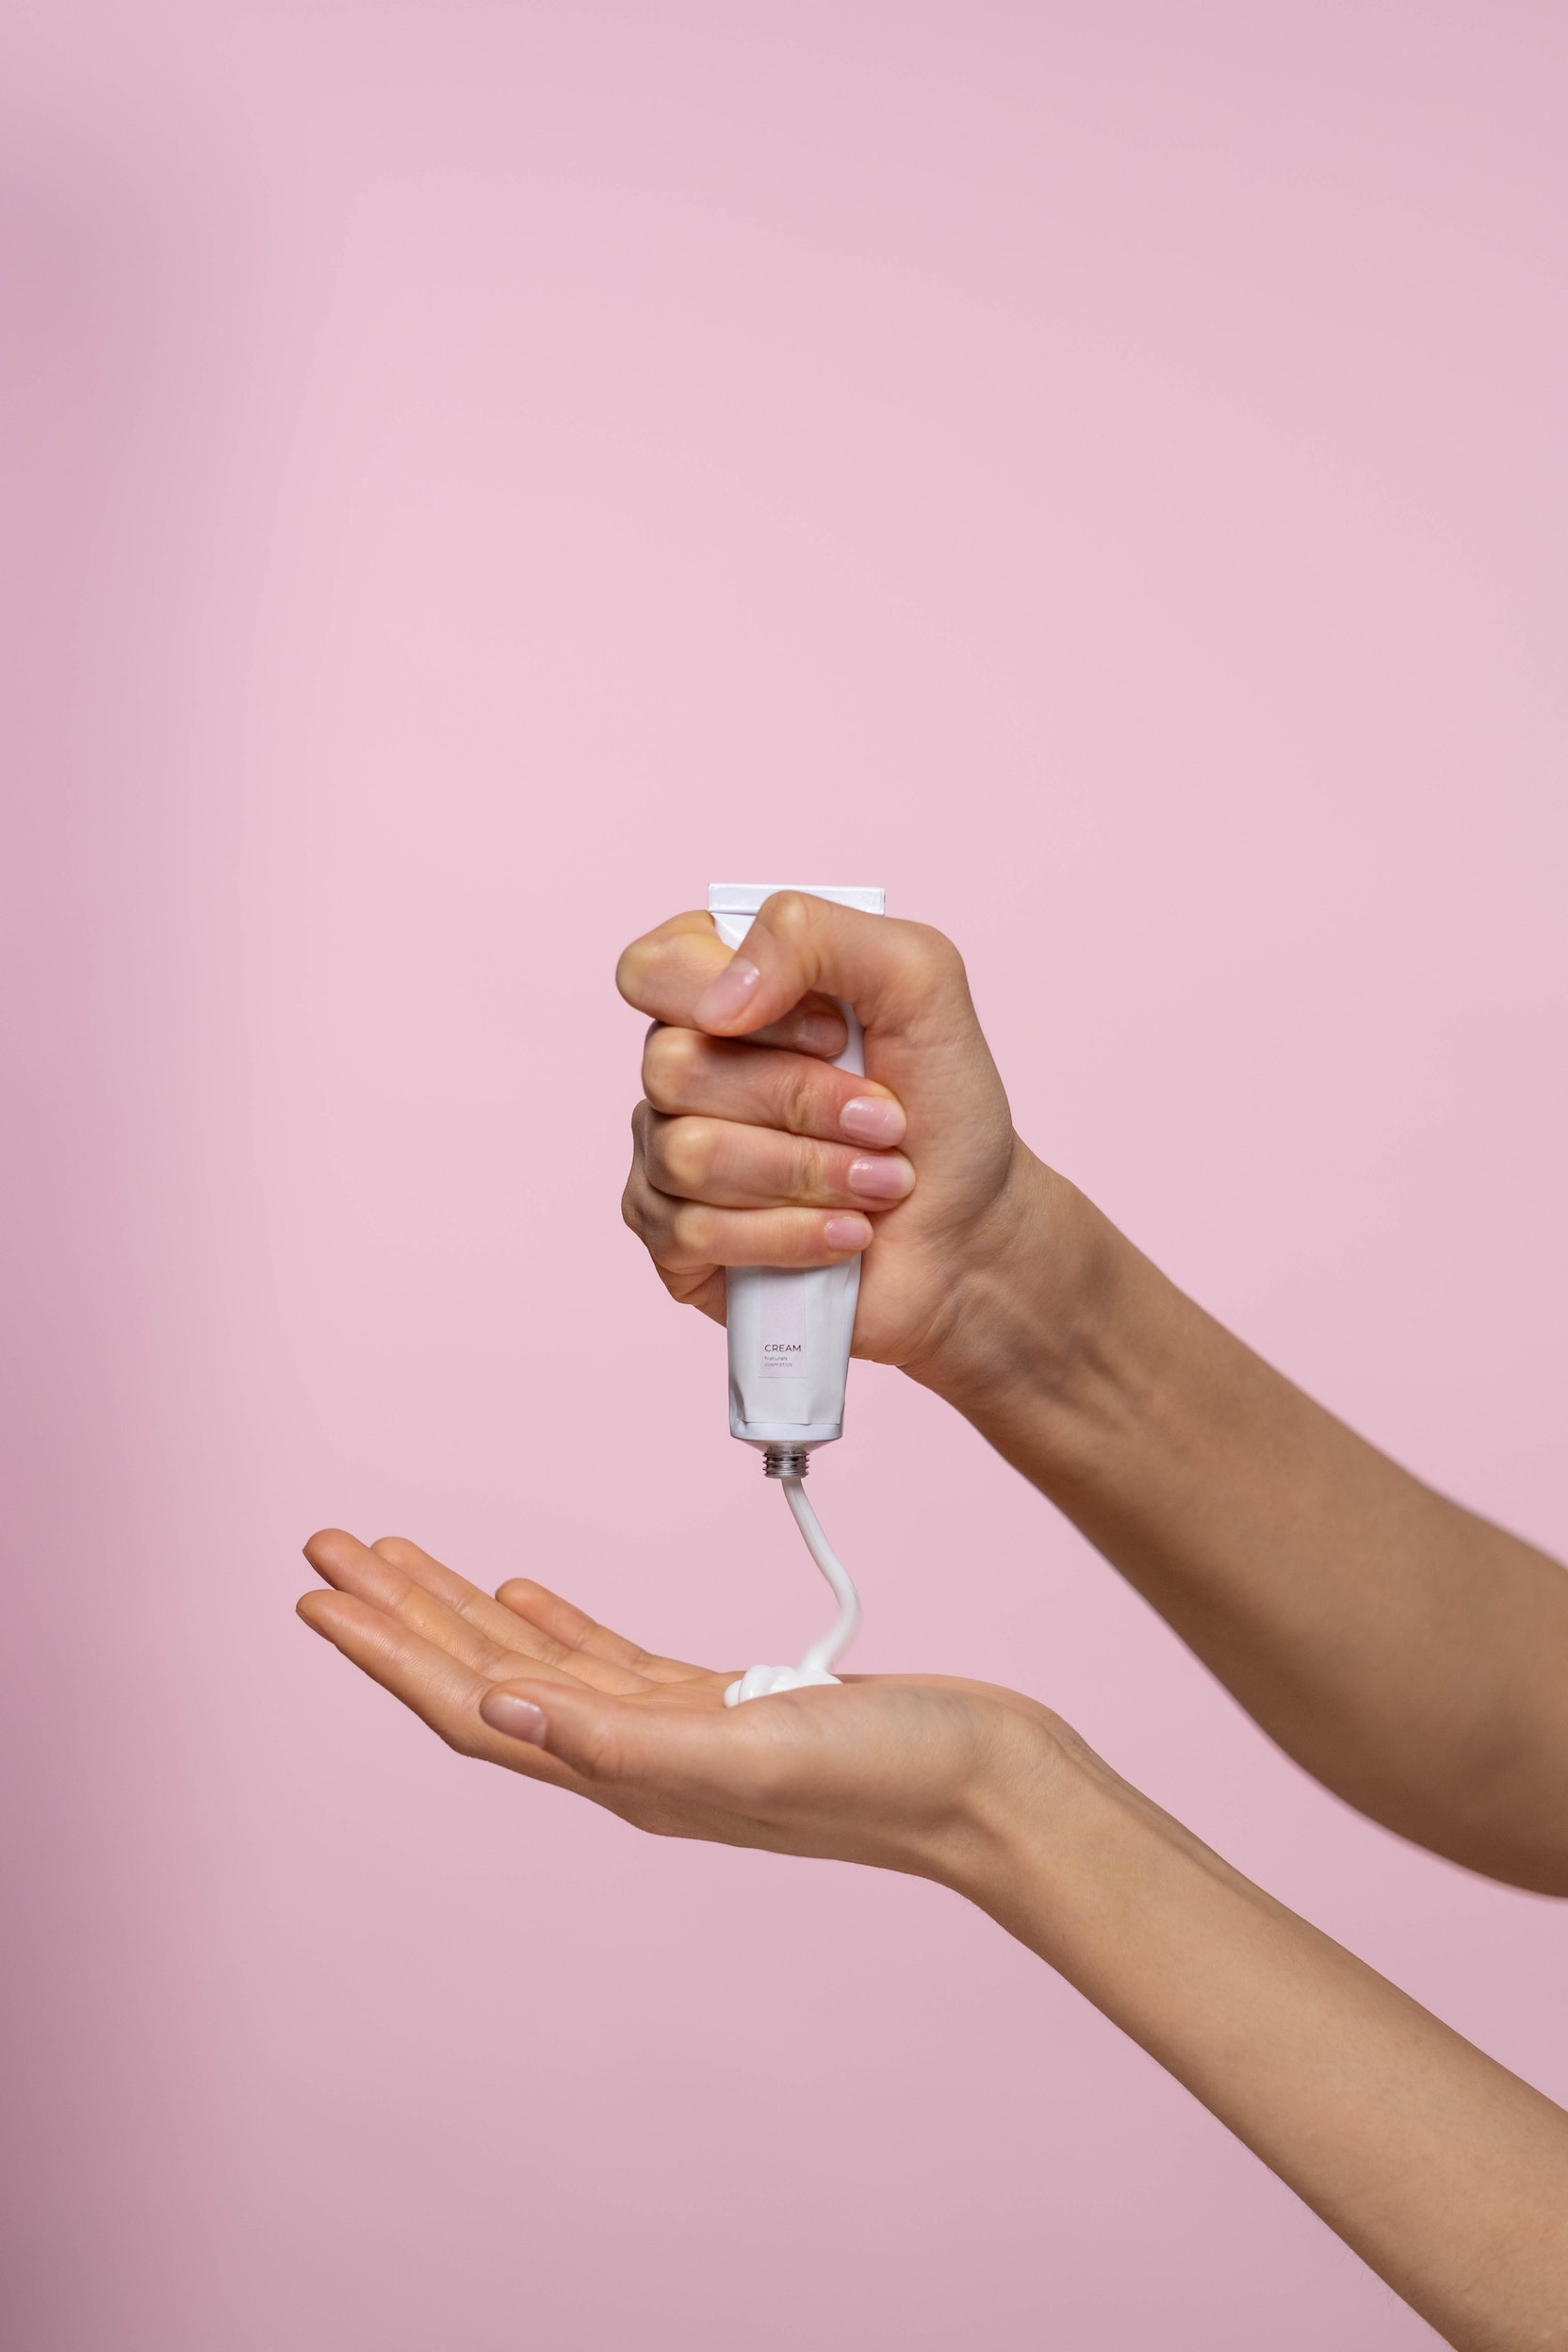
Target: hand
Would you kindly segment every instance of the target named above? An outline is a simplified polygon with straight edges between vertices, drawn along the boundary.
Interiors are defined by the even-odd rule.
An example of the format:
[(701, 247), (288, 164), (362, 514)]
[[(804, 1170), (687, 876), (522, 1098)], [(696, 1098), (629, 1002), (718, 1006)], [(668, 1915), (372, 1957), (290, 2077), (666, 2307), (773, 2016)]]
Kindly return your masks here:
[(1452, 2344), (1505, 2352), (1561, 2344), (1568, 2265), (1568, 2117), (1247, 1881), (1112, 1773), (1044, 1709), (1012, 1692), (939, 1678), (881, 1676), (768, 1697), (727, 1710), (722, 1693), (730, 1677), (648, 1655), (526, 1578), (489, 1598), (411, 1544), (324, 1532), (305, 1550), (335, 1590), (304, 1596), (301, 1615), (460, 1751), (581, 1793), (648, 1831), (868, 1863), (939, 1879), (978, 1902), (1187, 2085)]
[[(970, 1278), (1015, 1280), (1018, 1259), (1039, 1249), (1070, 1187), (1042, 1168), (1015, 1135), (1004, 1088), (979, 1026), (957, 950), (936, 931), (787, 891), (769, 899), (733, 957), (704, 913), (679, 915), (625, 951), (616, 977), (623, 996), (657, 1022), (646, 1041), (625, 1211), (675, 1298), (724, 1321), (724, 1268), (732, 1265), (811, 1267), (865, 1253), (854, 1340), (856, 1354), (902, 1365), (939, 1387), (945, 1364), (975, 1335), (959, 1331)], [(833, 997), (852, 1003), (865, 1027), (866, 1079), (830, 1067), (846, 1037)]]
[(941, 1677), (872, 1676), (725, 1707), (723, 1692), (734, 1676), (649, 1654), (528, 1578), (511, 1579), (493, 1599), (407, 1541), (386, 1538), (368, 1547), (340, 1530), (323, 1530), (305, 1545), (306, 1556), (334, 1590), (310, 1592), (298, 1603), (300, 1616), (460, 1752), (584, 1795), (648, 1832), (874, 1864), (961, 1885), (969, 1875), (999, 1791), (1036, 1781), (1055, 1752), (1054, 1717), (1020, 1694)]

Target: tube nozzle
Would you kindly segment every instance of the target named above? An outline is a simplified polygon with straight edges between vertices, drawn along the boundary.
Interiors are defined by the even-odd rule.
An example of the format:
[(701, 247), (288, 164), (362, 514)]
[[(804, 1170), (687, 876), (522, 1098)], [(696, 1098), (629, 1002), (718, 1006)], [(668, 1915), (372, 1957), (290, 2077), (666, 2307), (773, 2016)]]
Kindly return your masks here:
[(765, 1478), (779, 1479), (802, 1479), (808, 1475), (809, 1463), (809, 1447), (782, 1445), (769, 1445), (763, 1448), (763, 1465)]

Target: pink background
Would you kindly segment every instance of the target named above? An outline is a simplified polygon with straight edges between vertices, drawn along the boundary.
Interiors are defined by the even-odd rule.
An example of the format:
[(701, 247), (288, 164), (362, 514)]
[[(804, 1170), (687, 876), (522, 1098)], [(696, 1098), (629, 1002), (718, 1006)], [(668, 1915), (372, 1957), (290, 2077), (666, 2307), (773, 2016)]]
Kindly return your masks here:
[[(1238, 1330), (1407, 1462), (1547, 1545), (1563, 1548), (1565, 440), (1564, 21), (1540, 0), (1022, 5), (5, 0), (0, 110), (8, 766), (19, 836), (4, 874), (12, 1284), (7, 1318), (8, 1851), (8, 2342), (34, 2352), (446, 2352), (456, 2344), (862, 2348), (1414, 2346), (1429, 2334), (1182, 2091), (990, 1924), (924, 1885), (638, 1838), (613, 1821), (458, 1761), (291, 1619), (312, 1527), (410, 1532), (485, 1582), (528, 1568), (649, 1640), (727, 1661), (776, 1652), (820, 1611), (785, 1516), (726, 1432), (720, 1337), (670, 1307), (616, 1217), (640, 1031), (610, 986), (616, 947), (723, 875), (870, 880), (962, 942), (1024, 1133)], [(1404, 1848), (1309, 1785), (1054, 1514), (930, 1397), (863, 1367), (817, 1499), (865, 1590), (863, 1665), (950, 1666), (1035, 1690), (1225, 1853), (1558, 2098), (1568, 2097), (1568, 1917)], [(616, 1409), (623, 1366), (658, 1367), (667, 1413), (649, 1429)]]

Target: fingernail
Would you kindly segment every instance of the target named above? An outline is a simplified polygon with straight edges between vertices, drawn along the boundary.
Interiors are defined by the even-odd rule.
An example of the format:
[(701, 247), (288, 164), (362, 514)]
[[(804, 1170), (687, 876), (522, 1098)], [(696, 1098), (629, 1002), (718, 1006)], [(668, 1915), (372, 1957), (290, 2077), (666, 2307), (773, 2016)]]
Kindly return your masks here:
[(864, 1197), (884, 1200), (900, 1199), (913, 1188), (914, 1171), (909, 1162), (900, 1154), (860, 1158), (854, 1160), (847, 1172), (847, 1187)]
[(903, 1140), (906, 1125), (905, 1115), (899, 1102), (881, 1098), (854, 1098), (841, 1106), (840, 1120), (841, 1133), (850, 1140), (874, 1145), (892, 1145)]
[(737, 954), (710, 984), (694, 1007), (693, 1016), (699, 1027), (710, 1029), (728, 1024), (741, 1013), (749, 1002), (760, 979), (760, 968)]
[(546, 1736), (546, 1716), (538, 1706), (514, 1693), (498, 1690), (488, 1693), (481, 1702), (480, 1714), (489, 1726), (509, 1738), (542, 1746)]
[(858, 1251), (866, 1247), (872, 1236), (872, 1230), (868, 1219), (856, 1213), (833, 1215), (825, 1221), (824, 1239), (825, 1246), (836, 1251)]

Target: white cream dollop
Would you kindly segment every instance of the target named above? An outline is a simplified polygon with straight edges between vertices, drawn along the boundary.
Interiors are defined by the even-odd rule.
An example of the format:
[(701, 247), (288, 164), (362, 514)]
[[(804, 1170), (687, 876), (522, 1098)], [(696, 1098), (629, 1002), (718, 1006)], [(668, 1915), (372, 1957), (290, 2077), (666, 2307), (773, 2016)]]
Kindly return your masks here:
[(838, 1686), (840, 1678), (824, 1669), (784, 1666), (757, 1665), (748, 1670), (743, 1676), (727, 1687), (724, 1704), (731, 1707), (755, 1698), (782, 1691), (815, 1686)]

